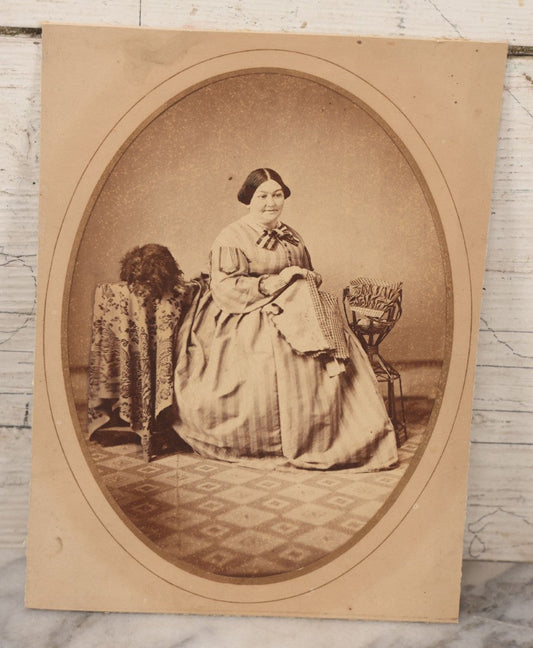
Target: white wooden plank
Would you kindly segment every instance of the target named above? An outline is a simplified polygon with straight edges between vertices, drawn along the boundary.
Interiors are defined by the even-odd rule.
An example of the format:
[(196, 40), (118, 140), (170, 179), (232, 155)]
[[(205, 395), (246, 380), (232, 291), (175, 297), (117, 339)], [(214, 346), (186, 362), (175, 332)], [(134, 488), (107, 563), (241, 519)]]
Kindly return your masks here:
[(0, 548), (18, 546), (22, 545), (25, 541), (27, 524), (27, 516), (29, 497), (30, 465), (30, 432), (27, 428), (23, 430), (0, 428), (0, 446), (4, 450), (0, 455), (0, 498), (2, 502), (2, 516), (0, 516)]
[[(0, 328), (1, 334), (0, 349), (2, 353), (12, 351), (16, 352), (21, 351), (33, 351), (35, 342), (35, 315), (26, 318), (26, 314), (31, 307), (31, 303), (35, 301), (35, 295), (31, 294), (32, 301), (29, 299), (25, 300), (23, 305), (24, 309), (21, 319), (24, 325), (20, 328), (16, 326), (17, 321), (12, 312), (8, 310), (7, 312), (0, 312)], [(1, 366), (7, 369), (12, 361), (7, 354), (3, 359), (0, 355)], [(29, 285), (24, 288), (30, 293), (30, 287)], [(1, 278), (0, 285), (3, 285)], [(0, 268), (0, 277), (1, 275), (1, 266)]]
[(477, 367), (476, 372), (474, 396), (474, 409), (484, 411), (501, 410), (533, 413), (533, 368), (528, 368)]
[[(33, 390), (30, 385), (30, 389), (26, 391), (20, 390), (14, 392), (8, 389), (4, 391), (0, 392), (1, 412), (1, 426), (10, 429), (26, 429), (30, 427), (32, 422), (33, 396)], [(0, 454), (4, 453), (0, 440)]]
[(35, 294), (36, 284), (34, 268), (30, 264), (26, 258), (0, 253), (0, 284), (2, 288), (0, 295), (0, 349), (4, 349), (4, 344), (17, 345), (19, 336), (25, 338), (25, 342), (33, 343), (24, 335), (26, 327), (31, 327), (34, 320), (35, 310)]
[(16, 352), (8, 351), (6, 352), (0, 351), (0, 361), (4, 367), (5, 356), (9, 357), (9, 372), (4, 371), (0, 372), (0, 393), (9, 393), (14, 394), (31, 392), (33, 376), (33, 351)]
[(481, 330), (479, 334), (478, 342), (477, 367), (489, 367), (533, 368), (533, 332), (522, 332), (504, 331), (498, 332), (487, 330)]
[(533, 191), (526, 189), (520, 192), (510, 193), (507, 189), (504, 198), (497, 197), (493, 198), (486, 262), (486, 269), (498, 272), (519, 272), (532, 274), (533, 270), (533, 258), (531, 254), (533, 235), (533, 221), (530, 216), (533, 211)]
[(364, 0), (331, 0), (326, 2), (316, 0), (254, 0), (199, 0), (179, 3), (174, 0), (142, 0), (141, 23), (147, 26), (189, 29), (242, 30), (394, 36), (458, 38), (488, 40), (503, 40), (511, 43), (528, 44), (533, 43), (533, 6), (526, 0), (505, 0), (494, 2), (475, 0), (463, 4), (453, 0), (412, 0), (408, 2)]
[(33, 350), (35, 338), (35, 319), (38, 188), (40, 98), (39, 91), (41, 46), (40, 39), (25, 37), (0, 37), (0, 58), (1, 62), (0, 87), (0, 347), (0, 373), (1, 425), (28, 427), (31, 421), (31, 410), (33, 374)]
[(509, 59), (506, 71), (494, 179), (493, 195), (486, 267), (491, 270), (498, 271), (529, 273), (533, 272), (533, 257), (531, 250), (533, 243), (533, 221), (531, 217), (533, 210), (533, 131), (531, 127), (533, 116), (533, 57)]
[(480, 327), (490, 330), (499, 331), (533, 331), (533, 303), (531, 299), (533, 292), (533, 274), (486, 270), (484, 277), (483, 298), (482, 302)]
[(533, 445), (533, 413), (529, 412), (520, 412), (500, 410), (489, 410), (487, 411), (475, 410), (473, 412), (471, 430), (471, 439), (473, 443), (488, 443)]
[(3, 0), (0, 9), (0, 26), (39, 27), (43, 21), (121, 25), (139, 25), (139, 16), (140, 0), (92, 0), (88, 2), (84, 0)]
[[(0, 37), (1, 66), (0, 83), (0, 221), (1, 251), (0, 263), (12, 265), (18, 257), (21, 263), (34, 269), (37, 251), (37, 229), (39, 153), (41, 39), (25, 37)], [(28, 289), (34, 292), (33, 280), (28, 282)], [(21, 300), (32, 298), (28, 295), (20, 295)]]
[(533, 464), (533, 446), (509, 446), (497, 444), (474, 444), (471, 449), (468, 500), (464, 541), (464, 558), (495, 560), (498, 555), (505, 560), (527, 561), (533, 559), (533, 472), (530, 468)]

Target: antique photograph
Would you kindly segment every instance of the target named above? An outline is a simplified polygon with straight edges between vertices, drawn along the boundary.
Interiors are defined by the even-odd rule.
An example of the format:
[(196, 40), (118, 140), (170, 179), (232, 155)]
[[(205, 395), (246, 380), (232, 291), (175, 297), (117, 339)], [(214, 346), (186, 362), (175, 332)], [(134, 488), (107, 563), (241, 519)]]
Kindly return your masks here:
[(445, 388), (452, 336), (452, 291), (447, 244), (430, 190), (410, 151), (386, 121), (360, 99), (325, 79), (289, 70), (249, 69), (204, 80), (163, 107), (124, 143), (95, 189), (71, 254), (65, 345), (79, 441), (99, 488), (128, 526), (152, 551), (180, 568), (203, 577), (234, 582), (285, 579), (328, 563), (356, 544), (390, 508), (408, 482), (431, 437)]

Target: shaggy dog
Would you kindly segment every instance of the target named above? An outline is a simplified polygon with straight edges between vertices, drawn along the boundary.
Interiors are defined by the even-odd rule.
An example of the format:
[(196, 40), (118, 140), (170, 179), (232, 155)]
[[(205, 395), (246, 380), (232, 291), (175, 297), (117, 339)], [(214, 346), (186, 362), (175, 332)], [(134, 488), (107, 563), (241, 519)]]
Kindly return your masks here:
[(172, 297), (182, 297), (185, 291), (185, 283), (181, 269), (168, 249), (164, 246), (157, 244), (147, 244), (141, 247), (137, 246), (127, 252), (121, 261), (120, 279), (128, 283), (131, 289), (143, 302), (160, 300), (163, 296)]

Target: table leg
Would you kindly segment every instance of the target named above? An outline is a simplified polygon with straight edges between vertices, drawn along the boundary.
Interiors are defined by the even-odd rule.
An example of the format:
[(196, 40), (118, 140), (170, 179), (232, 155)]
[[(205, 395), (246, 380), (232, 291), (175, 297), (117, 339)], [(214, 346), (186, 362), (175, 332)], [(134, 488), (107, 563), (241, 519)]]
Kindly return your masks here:
[(140, 434), (141, 438), (141, 444), (143, 456), (143, 458), (147, 464), (150, 462), (152, 453), (152, 441), (151, 432), (143, 430)]

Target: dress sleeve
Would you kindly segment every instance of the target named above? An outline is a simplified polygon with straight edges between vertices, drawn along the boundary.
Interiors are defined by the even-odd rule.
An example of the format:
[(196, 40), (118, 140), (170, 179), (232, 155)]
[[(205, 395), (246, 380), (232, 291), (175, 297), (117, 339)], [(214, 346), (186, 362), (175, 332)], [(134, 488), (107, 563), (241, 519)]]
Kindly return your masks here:
[(262, 276), (249, 275), (249, 261), (244, 252), (239, 248), (226, 246), (215, 246), (211, 251), (210, 259), (211, 273), (211, 289), (214, 300), (218, 307), (227, 312), (234, 313), (246, 313), (260, 308), (272, 300), (273, 296), (265, 296), (259, 289), (259, 283)]

